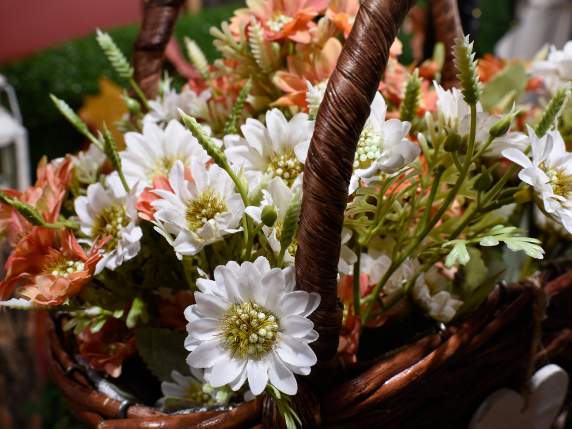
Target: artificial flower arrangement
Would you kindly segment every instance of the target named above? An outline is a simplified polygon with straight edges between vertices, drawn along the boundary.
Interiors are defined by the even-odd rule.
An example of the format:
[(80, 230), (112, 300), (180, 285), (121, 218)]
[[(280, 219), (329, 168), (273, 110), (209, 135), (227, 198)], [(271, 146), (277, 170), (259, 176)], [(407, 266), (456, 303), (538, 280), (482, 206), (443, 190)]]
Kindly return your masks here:
[[(322, 297), (296, 289), (294, 269), (304, 167), (317, 114), (326, 86), (358, 9), (357, 1), (319, 0), (277, 2), (252, 0), (219, 29), (211, 30), (222, 57), (210, 65), (195, 42), (187, 41), (189, 56), (202, 77), (177, 90), (167, 76), (161, 83), (158, 99), (147, 99), (133, 79), (133, 70), (107, 34), (99, 32), (96, 39), (120, 76), (129, 82), (134, 96), (125, 96), (131, 114), (121, 122), (126, 147), (120, 149), (107, 128), (92, 132), (63, 101), (51, 96), (58, 110), (91, 142), (87, 151), (39, 164), (36, 184), (24, 192), (5, 190), (0, 194), (2, 231), (11, 251), (0, 288), (1, 305), (32, 309), (48, 309), (61, 316), (63, 330), (73, 336), (80, 356), (96, 371), (114, 381), (130, 360), (141, 358), (162, 383), (157, 405), (168, 410), (226, 407), (265, 393), (275, 398), (289, 428), (300, 424), (289, 399), (298, 392), (297, 378), (309, 375), (318, 358), (310, 345), (319, 338), (311, 318)], [(390, 327), (415, 325), (415, 334), (403, 327), (402, 344), (419, 333), (467, 318), (501, 278), (516, 280), (533, 272), (545, 254), (542, 245), (572, 234), (572, 158), (557, 127), (560, 114), (568, 99), (570, 74), (557, 63), (568, 53), (552, 52), (541, 70), (560, 81), (546, 81), (554, 97), (523, 124), (521, 107), (507, 105), (493, 113), (483, 110), (480, 100), (483, 90), (469, 38), (460, 38), (454, 48), (460, 88), (443, 89), (438, 82), (439, 66), (419, 71), (399, 64), (400, 42), (394, 41), (390, 62), (358, 142), (340, 246), (338, 296), (344, 310), (337, 358), (349, 365), (372, 353), (365, 333)], [(549, 248), (551, 259), (566, 253), (566, 246)], [(547, 226), (544, 232), (537, 232), (529, 213)]]

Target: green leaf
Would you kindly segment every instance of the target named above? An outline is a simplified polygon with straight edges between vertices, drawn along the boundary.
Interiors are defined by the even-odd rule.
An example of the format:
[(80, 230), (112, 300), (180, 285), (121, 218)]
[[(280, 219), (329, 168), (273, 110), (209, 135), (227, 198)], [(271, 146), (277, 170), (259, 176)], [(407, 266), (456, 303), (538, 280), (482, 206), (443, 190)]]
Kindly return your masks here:
[(516, 63), (507, 67), (484, 86), (480, 101), (486, 111), (499, 107), (499, 105), (510, 106), (524, 93), (528, 79), (526, 71), (523, 65), (519, 63)]
[(513, 251), (523, 251), (529, 256), (536, 259), (543, 259), (544, 255), (544, 251), (540, 245), (541, 241), (537, 239), (528, 237), (508, 237), (503, 240), (506, 244), (509, 249)]
[(189, 374), (189, 370), (186, 362), (186, 358), (188, 353), (184, 348), (185, 334), (169, 329), (144, 327), (136, 330), (135, 336), (138, 352), (148, 368), (159, 380), (166, 381), (170, 381), (170, 377), (171, 371), (176, 370), (183, 374)]
[(453, 247), (447, 256), (445, 262), (446, 267), (451, 267), (459, 264), (464, 265), (468, 263), (470, 259), (470, 255), (467, 248), (465, 240), (455, 240), (444, 244), (444, 246), (448, 246), (453, 245)]
[(135, 327), (139, 321), (146, 323), (149, 318), (146, 308), (145, 302), (139, 297), (135, 297), (126, 318), (126, 326), (131, 329)]
[(286, 251), (294, 239), (297, 231), (301, 207), (301, 196), (299, 192), (293, 196), (284, 216), (283, 226), (280, 235), (280, 251), (279, 260), (282, 261)]
[(468, 250), (470, 257), (464, 268), (464, 276), (463, 289), (468, 293), (472, 292), (482, 284), (486, 279), (488, 273), (488, 269), (484, 262), (480, 251), (474, 247), (470, 247)]

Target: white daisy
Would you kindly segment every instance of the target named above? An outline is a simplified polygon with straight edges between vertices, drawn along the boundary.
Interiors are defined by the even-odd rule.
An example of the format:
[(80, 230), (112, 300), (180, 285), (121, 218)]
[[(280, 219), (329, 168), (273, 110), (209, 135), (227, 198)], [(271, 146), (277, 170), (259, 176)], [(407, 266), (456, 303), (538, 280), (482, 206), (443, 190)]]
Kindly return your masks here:
[(561, 51), (552, 46), (548, 55), (545, 60), (534, 63), (532, 69), (533, 74), (543, 78), (547, 88), (551, 93), (555, 93), (562, 87), (572, 80), (572, 41), (568, 41)]
[(280, 110), (272, 109), (266, 113), (266, 125), (255, 119), (249, 118), (241, 128), (244, 138), (228, 147), (225, 152), (232, 165), (242, 168), (246, 171), (256, 171), (271, 177), (281, 177), (290, 187), (300, 181), (299, 177), (303, 169), (313, 131), (313, 121), (308, 120), (308, 115), (304, 113), (299, 113), (295, 115), (288, 121)]
[(244, 211), (244, 204), (232, 181), (226, 172), (216, 165), (206, 166), (200, 159), (191, 159), (191, 165), (192, 179), (185, 175), (185, 167), (181, 161), (177, 161), (169, 174), (169, 183), (172, 191), (159, 189), (152, 190), (159, 198), (151, 203), (156, 210), (154, 217), (155, 229), (169, 241), (180, 259), (184, 255), (195, 255), (205, 246), (219, 240), (224, 236), (239, 231), (239, 224)]
[(137, 224), (136, 196), (137, 190), (134, 186), (129, 193), (125, 191), (117, 174), (115, 172), (106, 178), (106, 187), (100, 183), (91, 184), (87, 189), (87, 196), (81, 196), (75, 199), (74, 203), (75, 211), (79, 219), (81, 232), (88, 237), (81, 241), (91, 246), (95, 241), (105, 237), (109, 238), (102, 250), (103, 256), (96, 266), (95, 274), (100, 273), (105, 267), (113, 271), (122, 264), (136, 256), (140, 249), (140, 240), (142, 236), (142, 230)]
[(209, 113), (208, 102), (211, 97), (210, 91), (206, 90), (198, 94), (188, 87), (184, 87), (180, 93), (170, 87), (170, 83), (165, 84), (161, 96), (155, 100), (149, 101), (150, 111), (144, 116), (143, 123), (156, 123), (162, 125), (179, 118), (178, 109), (182, 110), (189, 115), (198, 119), (209, 119)]
[(524, 182), (533, 187), (542, 205), (543, 210), (561, 223), (568, 232), (572, 232), (572, 153), (566, 152), (566, 147), (561, 135), (558, 131), (551, 131), (539, 139), (532, 128), (528, 126), (528, 135), (531, 145), (531, 160), (523, 151), (513, 148), (505, 149), (502, 155), (524, 168), (519, 173), (519, 178)]
[(151, 184), (154, 177), (159, 176), (167, 176), (176, 161), (181, 161), (187, 168), (193, 158), (205, 163), (209, 160), (206, 152), (191, 133), (179, 121), (171, 120), (164, 130), (153, 123), (144, 124), (142, 134), (135, 132), (130, 132), (125, 134), (126, 149), (120, 153), (124, 174), (130, 183), (140, 182), (147, 185)]
[(451, 321), (464, 302), (456, 298), (449, 292), (439, 287), (429, 287), (426, 283), (424, 276), (421, 274), (417, 279), (412, 290), (412, 296), (415, 301), (427, 314), (431, 318), (440, 322), (446, 323)]
[(357, 146), (354, 163), (354, 173), (351, 178), (349, 190), (350, 194), (356, 190), (361, 178), (370, 178), (379, 172), (386, 173), (394, 173), (413, 161), (418, 157), (420, 150), (416, 144), (406, 138), (412, 125), (408, 122), (403, 122), (397, 119), (385, 120), (387, 108), (385, 101), (381, 94), (377, 92), (371, 105), (370, 115), (362, 131)]
[(73, 163), (75, 176), (80, 183), (87, 184), (91, 184), (97, 182), (99, 171), (107, 157), (95, 144), (91, 144), (87, 150), (79, 152), (76, 156), (73, 156)]
[(215, 389), (205, 382), (203, 376), (203, 371), (192, 368), (190, 373), (193, 375), (186, 376), (173, 369), (171, 373), (172, 382), (165, 381), (161, 383), (161, 389), (163, 397), (159, 401), (160, 405), (167, 408), (184, 408), (208, 406), (219, 405), (226, 405), (232, 397), (232, 393), (227, 389)]
[[(434, 81), (434, 85), (437, 96), (437, 110), (444, 120), (446, 126), (455, 129), (457, 129), (463, 118), (470, 117), (470, 106), (465, 101), (461, 92), (458, 88), (453, 88), (449, 90), (445, 90), (441, 85)], [(482, 112), (482, 106), (478, 102), (477, 107), (477, 113)]]
[(189, 306), (184, 313), (188, 321), (187, 329), (189, 334), (185, 342), (186, 349), (190, 351), (187, 363), (193, 368), (205, 368), (205, 378), (214, 388), (227, 385), (236, 392), (248, 379), (248, 386), (254, 395), (261, 395), (268, 383), (287, 395), (294, 395), (297, 391), (297, 384), (294, 374), (307, 375), (318, 359), (308, 344), (316, 340), (318, 335), (308, 317), (317, 307), (320, 301), (319, 295), (295, 290), (295, 276), (293, 266), (284, 269), (271, 268), (267, 258), (259, 257), (253, 262), (245, 262), (240, 265), (233, 261), (214, 269), (214, 280), (200, 279), (196, 282), (200, 292), (195, 293), (196, 304)]

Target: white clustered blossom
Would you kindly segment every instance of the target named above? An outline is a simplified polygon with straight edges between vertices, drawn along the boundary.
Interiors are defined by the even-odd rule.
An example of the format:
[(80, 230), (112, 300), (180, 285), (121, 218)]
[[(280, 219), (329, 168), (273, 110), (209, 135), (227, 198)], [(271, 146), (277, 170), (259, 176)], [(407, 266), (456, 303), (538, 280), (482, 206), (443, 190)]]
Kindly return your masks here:
[(426, 283), (424, 275), (420, 275), (413, 286), (412, 292), (412, 296), (416, 303), (433, 319), (440, 322), (447, 323), (451, 321), (463, 304), (463, 301), (456, 298), (446, 290), (435, 287), (429, 287)]
[(558, 50), (555, 46), (551, 46), (550, 50), (546, 59), (542, 61), (538, 61), (532, 65), (532, 72), (543, 79), (548, 90), (553, 94), (557, 92), (561, 88), (569, 83), (572, 79), (572, 41), (568, 41), (564, 46), (562, 50)]
[(73, 156), (73, 163), (75, 176), (80, 183), (85, 184), (91, 184), (96, 182), (98, 178), (98, 174), (100, 169), (107, 158), (103, 151), (94, 144), (91, 144), (87, 150), (79, 152), (76, 156)]
[(524, 151), (511, 148), (503, 151), (503, 156), (522, 167), (519, 176), (521, 180), (534, 188), (538, 198), (542, 203), (541, 208), (550, 216), (562, 224), (568, 232), (572, 234), (572, 153), (566, 152), (566, 147), (561, 135), (558, 131), (549, 131), (543, 138), (538, 138), (532, 128), (528, 126), (528, 135), (531, 145), (531, 160)]
[(306, 97), (306, 102), (308, 107), (308, 111), (310, 118), (315, 119), (320, 105), (325, 95), (325, 91), (327, 86), (328, 81), (325, 80), (313, 86), (309, 81), (306, 81), (307, 88)]
[(194, 255), (201, 251), (203, 247), (221, 239), (225, 236), (239, 231), (239, 225), (244, 209), (244, 204), (232, 181), (226, 172), (217, 165), (206, 166), (200, 159), (192, 159), (189, 171), (190, 177), (181, 161), (176, 161), (168, 176), (171, 190), (155, 189), (151, 192), (160, 198), (151, 202), (156, 211), (154, 217), (155, 230), (165, 237), (172, 246), (180, 259), (185, 255)]
[(162, 125), (179, 118), (178, 108), (194, 118), (201, 119), (209, 119), (209, 113), (208, 102), (211, 97), (210, 91), (206, 90), (198, 94), (188, 87), (184, 87), (180, 93), (170, 87), (170, 83), (166, 83), (161, 95), (158, 99), (149, 101), (150, 111), (143, 118), (143, 123), (156, 123)]
[(385, 173), (395, 173), (415, 160), (420, 153), (420, 148), (406, 137), (412, 125), (408, 122), (403, 122), (397, 119), (385, 120), (387, 108), (384, 98), (377, 92), (371, 105), (370, 115), (362, 131), (357, 146), (354, 163), (354, 173), (351, 179), (349, 189), (350, 195), (357, 189), (361, 178), (368, 179), (380, 172)]
[[(454, 129), (458, 128), (463, 118), (470, 117), (470, 106), (465, 101), (461, 92), (458, 88), (453, 88), (449, 90), (445, 90), (441, 85), (434, 81), (434, 85), (437, 96), (437, 110), (442, 116), (446, 126)], [(481, 104), (477, 103), (477, 114), (483, 111)]]
[(171, 120), (164, 130), (153, 123), (144, 123), (142, 133), (130, 132), (125, 134), (126, 149), (120, 153), (124, 175), (130, 183), (152, 184), (154, 176), (167, 176), (176, 162), (181, 161), (185, 167), (189, 167), (192, 160), (196, 159), (203, 163), (208, 162), (208, 155), (192, 134), (179, 121)]
[(161, 383), (161, 389), (163, 397), (158, 401), (159, 405), (168, 408), (184, 408), (208, 406), (221, 405), (226, 405), (232, 397), (232, 393), (227, 388), (215, 389), (204, 381), (202, 370), (191, 368), (191, 375), (187, 376), (183, 375), (174, 369), (171, 373), (172, 382), (165, 381)]
[(102, 250), (103, 258), (97, 263), (95, 273), (99, 273), (105, 268), (113, 270), (137, 255), (140, 249), (140, 242), (142, 235), (142, 230), (137, 224), (136, 196), (137, 190), (135, 186), (127, 194), (117, 174), (114, 173), (107, 177), (106, 186), (99, 183), (92, 184), (87, 189), (87, 196), (81, 196), (75, 199), (74, 203), (75, 211), (78, 215), (81, 231), (87, 238), (79, 241), (93, 247), (95, 241), (105, 238), (108, 238)]
[(272, 109), (266, 113), (266, 125), (255, 119), (249, 118), (241, 128), (244, 138), (226, 148), (225, 153), (231, 165), (244, 169), (244, 171), (261, 173), (269, 178), (280, 177), (291, 187), (297, 185), (300, 181), (310, 142), (313, 131), (313, 121), (308, 120), (308, 115), (304, 113), (297, 113), (288, 121), (279, 109)]
[[(367, 275), (368, 281), (368, 285), (373, 286), (379, 283), (391, 265), (391, 259), (388, 255), (381, 251), (375, 250), (370, 250), (366, 253), (362, 253), (360, 257), (360, 273)], [(400, 290), (410, 280), (415, 276), (419, 268), (419, 264), (414, 261), (408, 259), (402, 263), (398, 269), (392, 274), (383, 287), (384, 294), (391, 295)]]
[(189, 306), (185, 311), (188, 335), (184, 345), (190, 353), (186, 362), (193, 368), (205, 368), (204, 379), (215, 388), (227, 385), (235, 392), (247, 381), (250, 389), (255, 396), (261, 394), (269, 383), (288, 396), (297, 393), (297, 383), (294, 374), (308, 375), (317, 359), (309, 344), (317, 339), (318, 335), (308, 317), (320, 303), (320, 295), (295, 290), (295, 276), (293, 267), (271, 268), (267, 258), (259, 257), (253, 262), (245, 262), (240, 265), (233, 261), (214, 269), (214, 280), (200, 279), (196, 283), (200, 291), (195, 293), (196, 304)]

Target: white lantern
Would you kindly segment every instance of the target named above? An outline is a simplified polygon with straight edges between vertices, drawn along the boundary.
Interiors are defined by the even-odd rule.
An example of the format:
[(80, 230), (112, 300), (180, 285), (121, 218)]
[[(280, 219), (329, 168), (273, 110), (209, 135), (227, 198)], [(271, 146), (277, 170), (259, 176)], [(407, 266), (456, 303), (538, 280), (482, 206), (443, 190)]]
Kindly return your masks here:
[(23, 190), (30, 185), (30, 172), (28, 154), (27, 132), (23, 126), (20, 112), (15, 92), (13, 88), (7, 83), (5, 78), (0, 73), (0, 188), (11, 188)]

